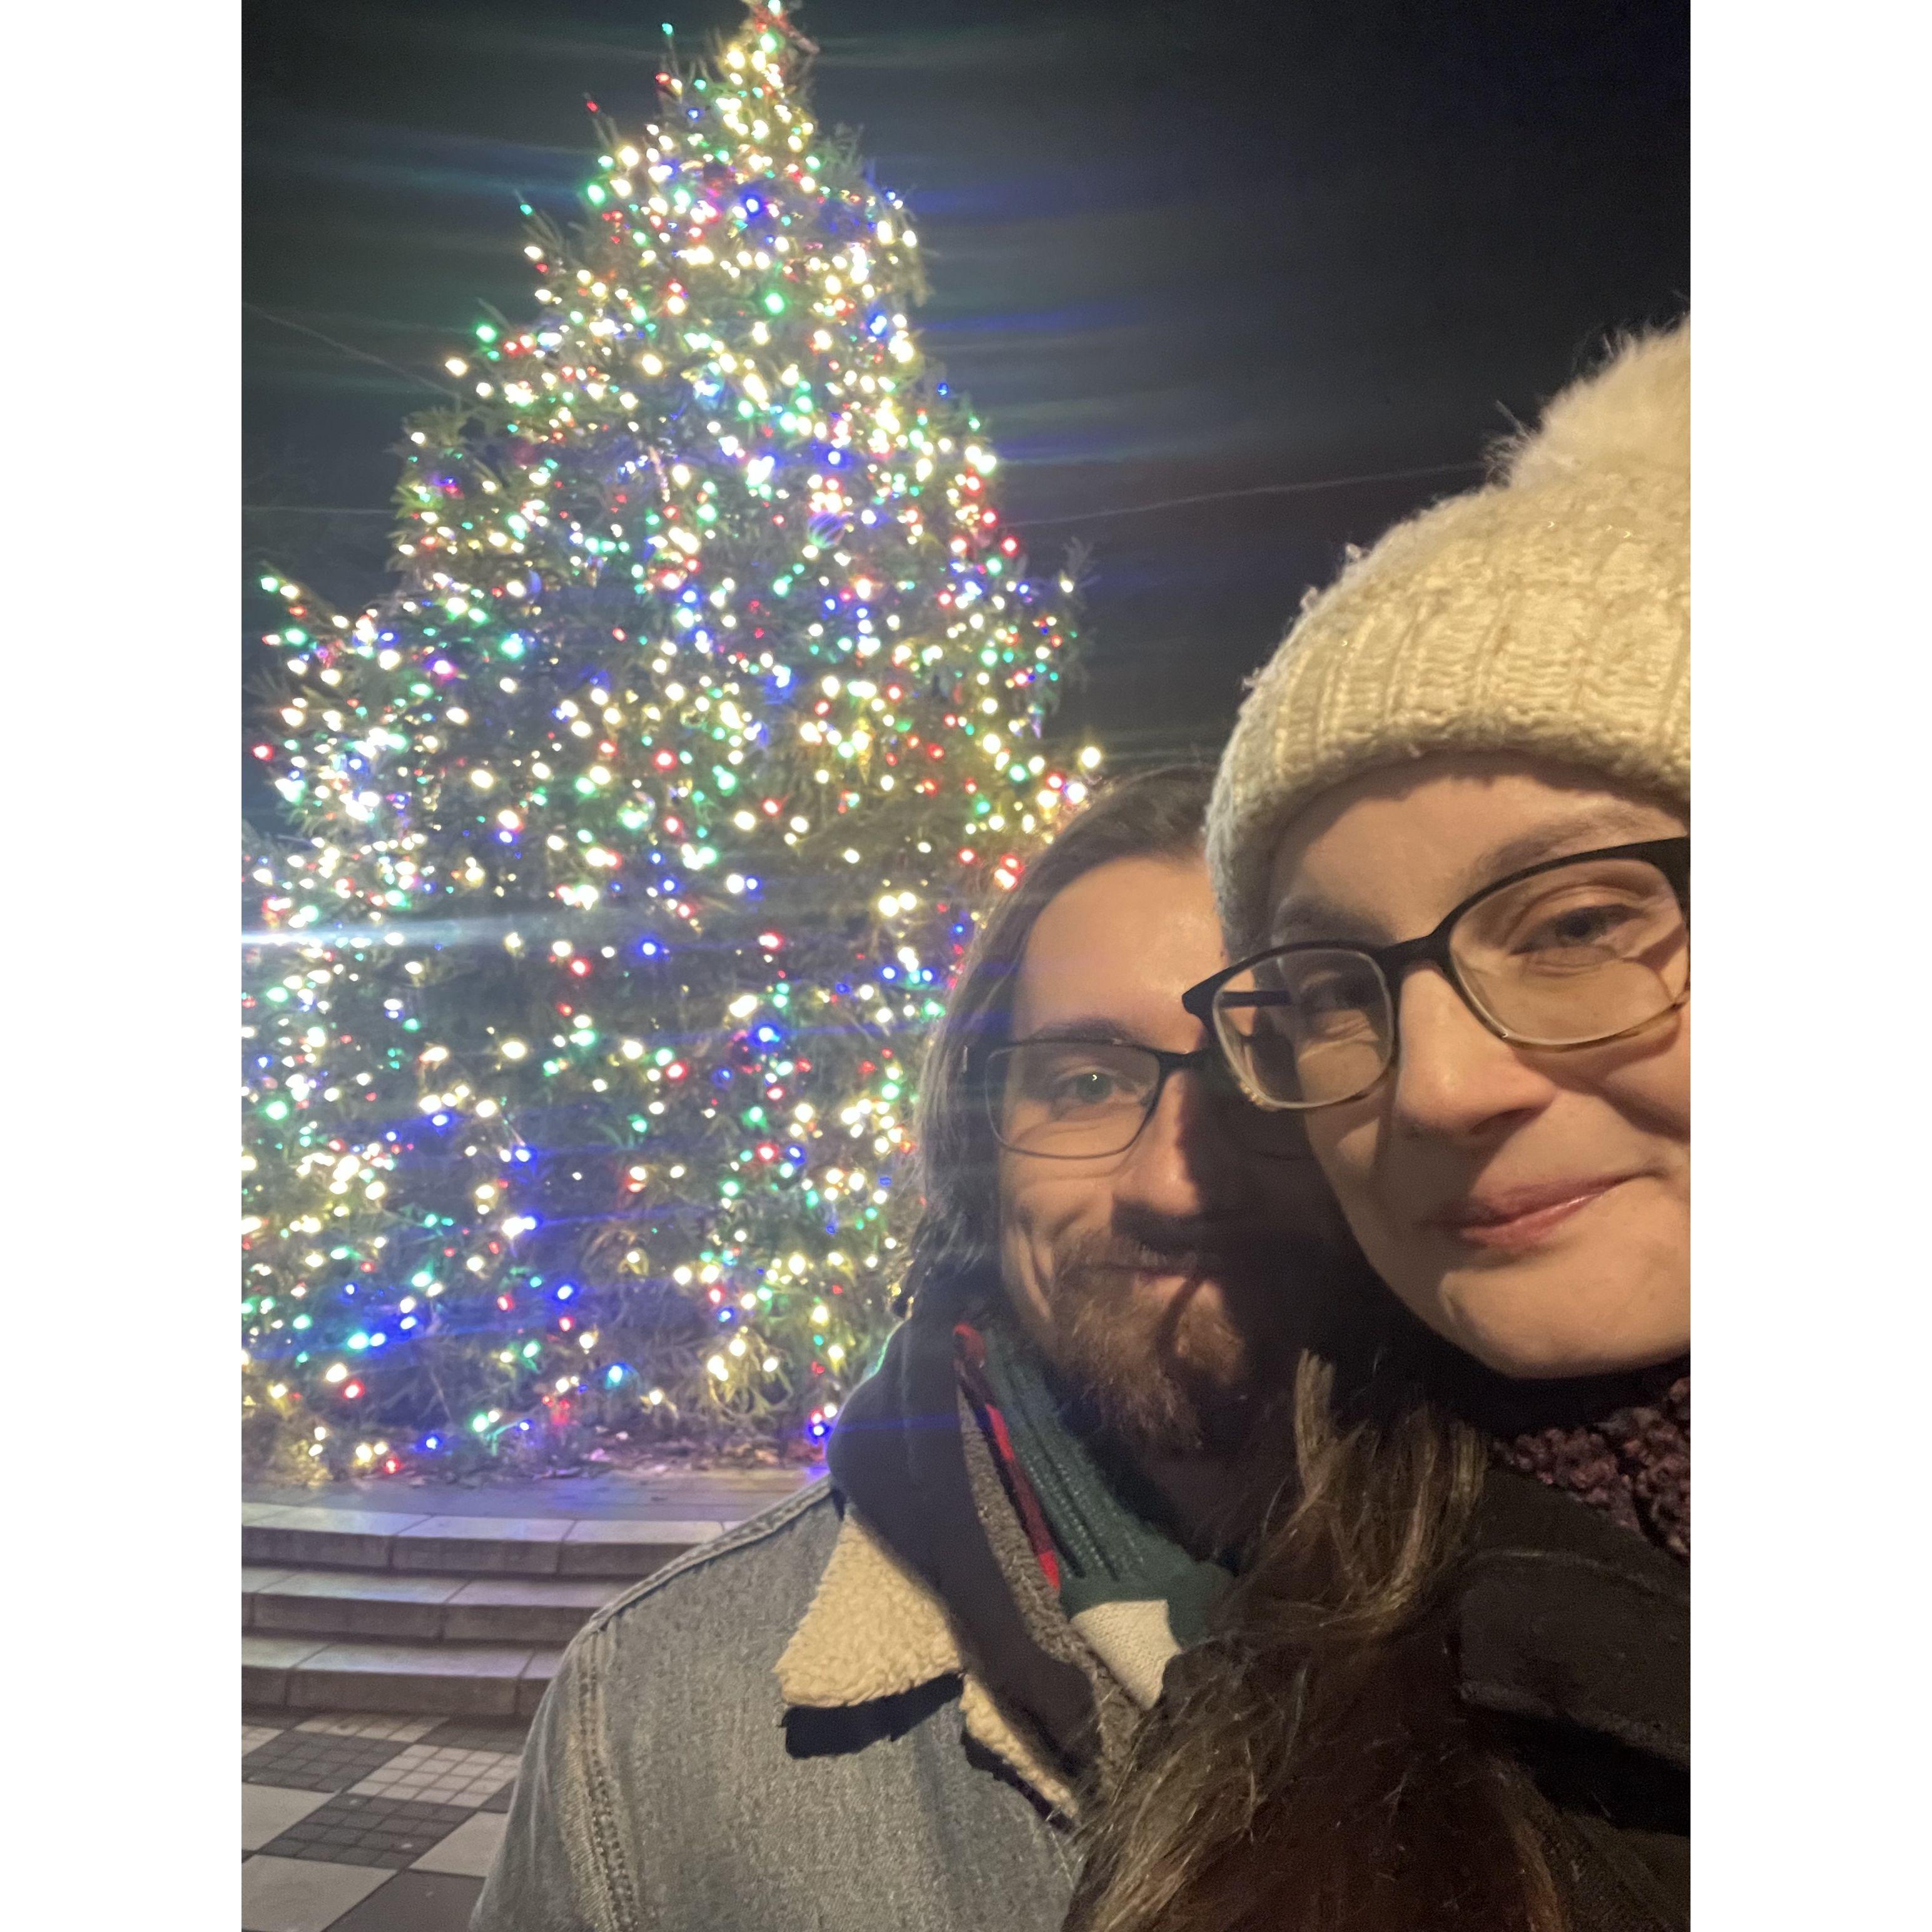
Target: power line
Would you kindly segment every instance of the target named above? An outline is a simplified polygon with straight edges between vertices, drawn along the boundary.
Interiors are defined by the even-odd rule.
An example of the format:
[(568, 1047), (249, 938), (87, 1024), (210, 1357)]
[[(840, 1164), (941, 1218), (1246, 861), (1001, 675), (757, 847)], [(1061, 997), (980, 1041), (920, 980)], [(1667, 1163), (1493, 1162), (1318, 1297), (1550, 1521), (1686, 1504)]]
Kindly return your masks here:
[[(1025, 529), (1044, 528), (1262, 496), (1312, 494), (1340, 488), (1466, 472), (1485, 466), (1479, 462), (1466, 461), (1197, 494), (1142, 503), (1023, 520)], [(450, 401), (458, 400), (454, 392), (414, 371), (244, 299), (242, 308), (283, 327), (308, 336), (355, 358), (364, 360), (432, 390)], [(244, 512), (340, 516), (388, 515), (390, 511), (358, 507), (280, 505), (244, 505)]]
[(366, 361), (429, 388), (449, 400), (458, 400), (454, 393), (441, 384), (370, 352), (344, 342), (316, 328), (278, 314), (244, 299), (241, 305), (246, 310), (290, 330), (307, 335), (349, 356)]
[[(1180, 496), (1142, 504), (1124, 506), (1055, 517), (1014, 520), (1026, 530), (1141, 514), (1202, 503), (1264, 496), (1310, 494), (1344, 488), (1465, 472), (1484, 468), (1480, 462), (1467, 461), (1390, 471), (1261, 485)], [(394, 514), (388, 509), (346, 506), (244, 504), (244, 512), (334, 516), (387, 516)]]
[(1260, 485), (1179, 496), (1157, 501), (1053, 517), (1014, 520), (1026, 530), (1145, 513), (1203, 503), (1263, 496), (1310, 494), (1358, 485), (1415, 479), (1479, 470), (1485, 466), (1479, 462), (1466, 461), (1389, 471)]

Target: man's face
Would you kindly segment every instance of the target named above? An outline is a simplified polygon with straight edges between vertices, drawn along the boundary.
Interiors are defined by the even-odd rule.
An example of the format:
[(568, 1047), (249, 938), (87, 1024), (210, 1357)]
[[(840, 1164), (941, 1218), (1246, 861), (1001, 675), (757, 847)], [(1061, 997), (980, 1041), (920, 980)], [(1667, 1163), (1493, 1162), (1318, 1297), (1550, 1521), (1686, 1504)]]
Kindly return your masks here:
[[(999, 1160), (1000, 1257), (1006, 1297), (1024, 1331), (1132, 1450), (1160, 1456), (1230, 1453), (1240, 1445), (1258, 1402), (1287, 1384), (1310, 1291), (1353, 1248), (1339, 1212), (1312, 1160), (1292, 1154), (1286, 1117), (1259, 1114), (1192, 1070), (1170, 1077), (1152, 1116), (1126, 1151), (1100, 1158), (1055, 1160), (1002, 1148)], [(1017, 979), (1010, 1035), (1015, 1042), (1054, 1036), (1116, 1040), (1184, 1053), (1207, 1044), (1200, 1027), (1179, 1005), (1183, 991), (1226, 963), (1204, 860), (1117, 860), (1084, 874), (1051, 901), (1034, 926)]]

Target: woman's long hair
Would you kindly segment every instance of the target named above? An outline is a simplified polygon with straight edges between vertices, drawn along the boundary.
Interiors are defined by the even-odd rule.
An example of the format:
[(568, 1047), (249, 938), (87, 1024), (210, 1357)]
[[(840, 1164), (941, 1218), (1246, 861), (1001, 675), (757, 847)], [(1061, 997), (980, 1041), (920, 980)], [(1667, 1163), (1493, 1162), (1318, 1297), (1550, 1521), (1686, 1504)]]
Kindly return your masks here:
[(1337, 1315), (1352, 1330), (1302, 1354), (1292, 1396), (1296, 1491), (1279, 1522), (1264, 1529), (1208, 1641), (1178, 1660), (1124, 1767), (1100, 1796), (1066, 1932), (1561, 1932), (1569, 1922), (1538, 1824), (1543, 1804), (1508, 1751), (1486, 1737), (1458, 1697), (1444, 1598), (1485, 1480), (1487, 1438), (1426, 1392), (1442, 1376), (1441, 1352), (1388, 1295)]

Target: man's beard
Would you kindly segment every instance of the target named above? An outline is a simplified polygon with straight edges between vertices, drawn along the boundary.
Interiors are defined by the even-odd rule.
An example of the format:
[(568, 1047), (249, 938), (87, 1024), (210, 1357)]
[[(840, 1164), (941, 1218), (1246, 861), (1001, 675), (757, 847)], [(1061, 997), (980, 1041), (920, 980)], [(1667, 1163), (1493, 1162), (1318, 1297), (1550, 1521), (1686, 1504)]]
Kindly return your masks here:
[[(1333, 1258), (1316, 1249), (1270, 1241), (1264, 1252), (1250, 1244), (1173, 1246), (1108, 1233), (1082, 1238), (1058, 1256), (1051, 1299), (1054, 1318), (1048, 1355), (1071, 1392), (1091, 1407), (1096, 1421), (1132, 1456), (1232, 1457), (1248, 1446), (1261, 1417), (1279, 1414), (1288, 1394), (1306, 1326), (1299, 1313)], [(1130, 1269), (1184, 1276), (1180, 1289), (1154, 1293)]]

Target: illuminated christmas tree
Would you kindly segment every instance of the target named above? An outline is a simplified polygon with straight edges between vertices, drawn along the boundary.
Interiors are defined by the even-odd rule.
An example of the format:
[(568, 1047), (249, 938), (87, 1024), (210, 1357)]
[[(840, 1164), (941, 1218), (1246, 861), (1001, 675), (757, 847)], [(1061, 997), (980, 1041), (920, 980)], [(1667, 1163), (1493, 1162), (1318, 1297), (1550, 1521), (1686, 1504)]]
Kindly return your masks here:
[(411, 424), (400, 487), (396, 587), (353, 619), (276, 576), (287, 692), (262, 744), (303, 838), (249, 863), (258, 906), (245, 986), (244, 1394), (256, 1451), (386, 1470), (602, 1426), (821, 1433), (884, 1330), (910, 1203), (896, 1203), (920, 1050), (986, 891), (1013, 882), (1021, 844), (1084, 793), (1039, 746), (1067, 660), (1070, 578), (1035, 584), (993, 504), (994, 455), (977, 419), (922, 355), (907, 316), (923, 292), (916, 236), (902, 204), (868, 183), (849, 146), (814, 125), (802, 82), (812, 50), (776, 5), (757, 0), (739, 36), (700, 68), (660, 75), (660, 122), (608, 142), (575, 234), (532, 220), (538, 320), (521, 329), (492, 320), (447, 366), (462, 398)]

